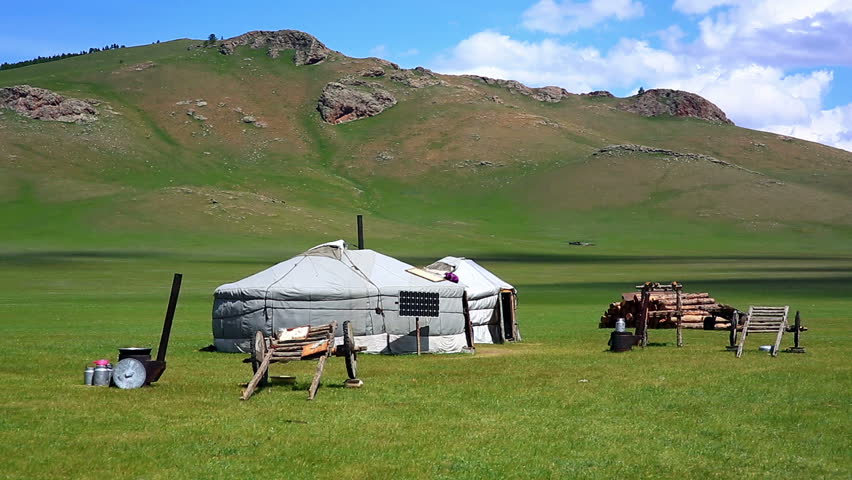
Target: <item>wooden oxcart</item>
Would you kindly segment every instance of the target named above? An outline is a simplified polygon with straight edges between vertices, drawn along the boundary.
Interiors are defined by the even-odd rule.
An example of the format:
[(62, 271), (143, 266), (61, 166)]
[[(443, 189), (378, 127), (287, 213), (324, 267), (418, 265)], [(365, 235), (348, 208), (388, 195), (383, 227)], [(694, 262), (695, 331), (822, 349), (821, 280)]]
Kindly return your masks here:
[(308, 400), (314, 400), (327, 359), (332, 355), (344, 357), (348, 378), (347, 385), (360, 386), (362, 382), (357, 379), (357, 354), (362, 348), (356, 347), (351, 323), (345, 320), (342, 327), (343, 331), (343, 343), (335, 347), (334, 335), (337, 325), (336, 321), (324, 325), (300, 327), (282, 330), (276, 337), (265, 337), (262, 331), (257, 331), (252, 341), (250, 359), (254, 375), (241, 396), (241, 400), (248, 400), (259, 386), (263, 386), (269, 383), (269, 368), (271, 363), (283, 363), (307, 360), (318, 360), (317, 368), (308, 392)]

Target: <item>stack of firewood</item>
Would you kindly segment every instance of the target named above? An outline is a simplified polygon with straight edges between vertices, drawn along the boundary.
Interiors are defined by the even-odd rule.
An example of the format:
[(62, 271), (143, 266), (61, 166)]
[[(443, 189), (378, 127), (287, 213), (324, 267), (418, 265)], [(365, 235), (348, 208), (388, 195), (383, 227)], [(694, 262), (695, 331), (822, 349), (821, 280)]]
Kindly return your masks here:
[[(727, 305), (720, 304), (707, 293), (690, 293), (682, 292), (681, 297), (683, 328), (702, 329), (712, 324), (714, 329), (729, 329), (735, 308)], [(651, 292), (650, 297), (648, 320), (648, 328), (654, 329), (665, 328), (677, 328), (677, 304), (675, 292), (666, 291), (664, 292)], [(641, 292), (622, 293), (622, 301), (611, 303), (599, 322), (599, 328), (614, 328), (618, 318), (624, 318), (628, 328), (636, 328), (636, 323), (641, 317)]]

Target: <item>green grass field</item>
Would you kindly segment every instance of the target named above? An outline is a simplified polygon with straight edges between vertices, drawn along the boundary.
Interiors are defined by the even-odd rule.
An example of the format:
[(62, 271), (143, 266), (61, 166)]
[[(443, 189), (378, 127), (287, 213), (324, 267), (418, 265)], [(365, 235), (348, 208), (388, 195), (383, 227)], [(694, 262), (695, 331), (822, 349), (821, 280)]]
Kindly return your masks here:
[[(608, 256), (591, 249), (538, 256), (493, 252), (482, 262), (520, 287), (522, 344), (480, 347), (476, 354), (414, 357), (360, 356), (361, 390), (340, 389), (345, 376), (342, 359), (331, 359), (316, 401), (305, 401), (314, 362), (273, 366), (273, 374), (296, 374), (297, 384), (266, 387), (246, 403), (237, 399), (251, 372), (240, 355), (197, 351), (210, 343), (211, 292), (217, 285), (261, 269), (279, 258), (123, 252), (7, 253), (1, 257), (0, 302), (3, 306), (0, 450), (5, 465), (1, 478), (327, 478), (670, 478), (791, 476), (809, 478), (847, 478), (850, 471), (850, 340), (849, 321), (852, 256), (738, 256), (668, 257)], [(749, 303), (786, 304), (801, 312), (810, 330), (803, 335), (808, 354), (771, 357), (757, 351), (761, 336), (751, 339), (741, 360), (724, 351), (725, 332), (686, 331), (686, 347), (674, 347), (674, 330), (651, 331), (649, 348), (621, 354), (606, 352), (609, 331), (596, 329), (598, 315), (621, 291), (644, 279), (683, 280), (690, 290), (708, 290), (721, 301), (745, 308)], [(102, 357), (116, 359), (118, 346), (157, 344), (172, 272), (186, 276), (169, 349), (168, 370), (154, 387), (127, 391), (82, 386), (82, 370), (86, 362)]]

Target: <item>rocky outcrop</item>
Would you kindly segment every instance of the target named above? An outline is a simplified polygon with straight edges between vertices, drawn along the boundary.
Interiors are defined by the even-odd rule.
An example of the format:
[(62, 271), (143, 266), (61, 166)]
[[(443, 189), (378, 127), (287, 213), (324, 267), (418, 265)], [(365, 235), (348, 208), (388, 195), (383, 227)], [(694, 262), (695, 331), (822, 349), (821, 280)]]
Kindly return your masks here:
[(635, 144), (617, 144), (603, 147), (592, 155), (599, 155), (604, 154), (618, 156), (624, 152), (631, 153), (638, 153), (662, 155), (675, 158), (681, 158), (691, 160), (698, 160), (705, 161), (719, 165), (738, 169), (757, 175), (764, 175), (764, 174), (708, 155), (693, 153), (678, 152), (666, 149)]
[(376, 115), (396, 104), (396, 98), (386, 90), (375, 88), (367, 91), (358, 89), (336, 82), (330, 82), (324, 89), (319, 99), (317, 108), (321, 115), (323, 120), (331, 124), (338, 124)]
[(398, 70), (400, 69), (399, 65), (393, 62), (383, 59), (376, 57), (368, 57), (367, 60), (371, 60), (375, 62), (380, 66), (394, 70)]
[(507, 89), (512, 93), (516, 93), (527, 96), (539, 101), (554, 103), (561, 101), (561, 99), (572, 95), (571, 93), (561, 87), (549, 86), (538, 88), (532, 88), (514, 80), (507, 80), (497, 79), (476, 75), (462, 75), (465, 77), (480, 81), (488, 85), (494, 85), (503, 87)]
[(219, 51), (224, 54), (232, 54), (238, 46), (248, 46), (252, 48), (266, 48), (268, 55), (272, 58), (278, 58), (282, 50), (295, 50), (294, 61), (296, 65), (309, 65), (318, 63), (326, 59), (332, 51), (316, 38), (308, 33), (295, 30), (280, 30), (278, 31), (253, 31), (219, 42)]
[(0, 88), (0, 107), (10, 109), (24, 116), (35, 119), (49, 121), (56, 121), (72, 123), (87, 123), (97, 120), (98, 112), (92, 102), (63, 96), (49, 90), (25, 85), (19, 85), (10, 87)]
[(648, 117), (666, 115), (697, 118), (716, 123), (733, 124), (719, 107), (698, 95), (684, 91), (665, 89), (653, 89), (626, 99), (619, 104), (617, 108), (624, 111), (635, 113)]
[(597, 90), (599, 91), (595, 91), (579, 94), (582, 96), (597, 97), (614, 98), (614, 95), (608, 91), (602, 90)]
[(446, 83), (430, 70), (422, 67), (416, 67), (415, 69), (407, 70), (400, 70), (395, 72), (390, 75), (391, 80), (401, 83), (412, 88), (421, 88), (438, 85), (444, 85)]
[(359, 72), (358, 74), (363, 77), (380, 77), (385, 75), (385, 70), (380, 67), (374, 67)]
[(382, 84), (374, 81), (368, 81), (350, 74), (343, 77), (337, 80), (337, 82), (345, 85), (352, 86), (366, 87), (374, 89), (383, 87)]

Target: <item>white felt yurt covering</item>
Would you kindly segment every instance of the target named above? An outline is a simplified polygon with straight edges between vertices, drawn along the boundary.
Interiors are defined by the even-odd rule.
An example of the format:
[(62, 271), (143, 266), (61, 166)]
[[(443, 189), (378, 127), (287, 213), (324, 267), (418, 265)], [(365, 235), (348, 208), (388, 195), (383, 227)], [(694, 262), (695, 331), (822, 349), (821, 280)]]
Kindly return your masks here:
[(469, 341), (469, 324), (463, 308), (465, 287), (448, 281), (434, 282), (407, 272), (411, 265), (371, 250), (349, 250), (343, 239), (317, 246), (297, 256), (236, 282), (222, 285), (215, 290), (212, 323), (215, 348), (220, 352), (246, 352), (255, 331), (262, 330), (267, 337), (281, 329), (307, 325), (318, 325), (337, 320), (339, 338), (343, 321), (352, 321), (357, 346), (365, 346), (368, 353), (408, 353), (417, 352), (415, 318), (399, 316), (399, 291), (439, 293), (439, 316), (435, 318), (421, 318), (421, 348), (423, 352), (444, 353), (462, 352), (472, 346)]
[(466, 288), (471, 322), (473, 330), (474, 343), (502, 343), (506, 340), (521, 340), (516, 318), (517, 292), (512, 285), (504, 281), (471, 259), (447, 256), (426, 267), (427, 270), (438, 272), (451, 272), (456, 274), (460, 281)]

